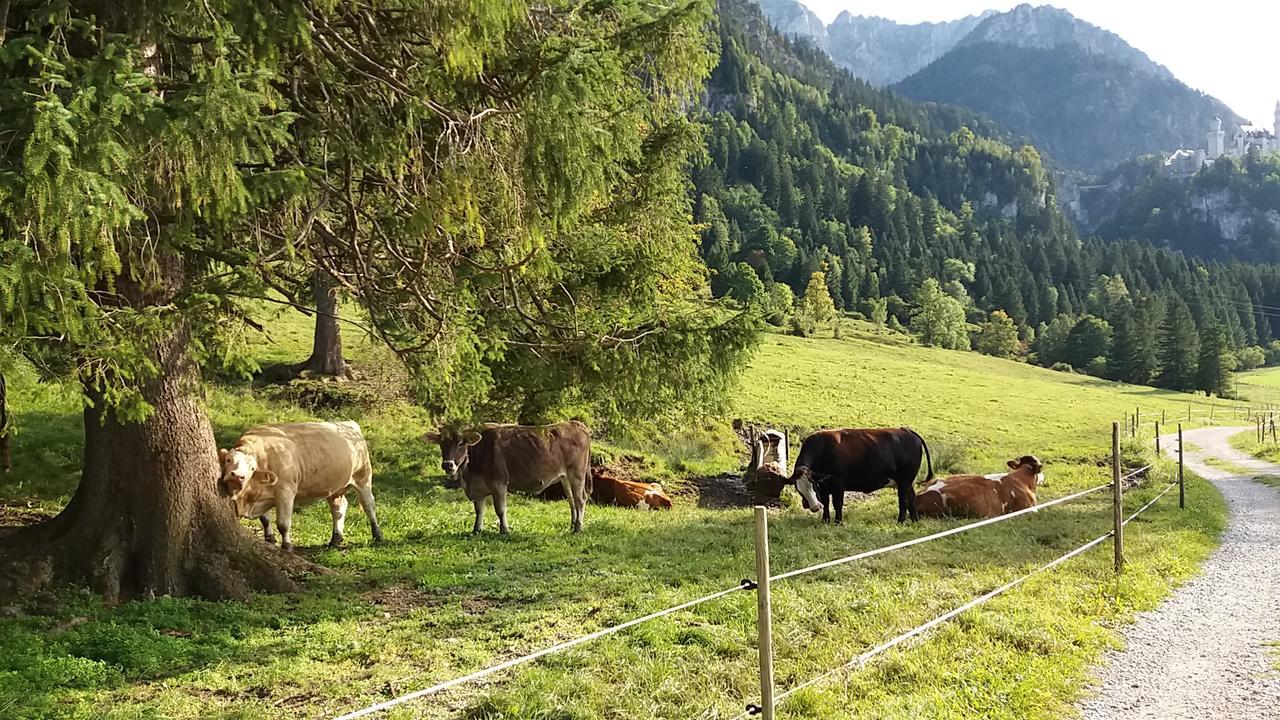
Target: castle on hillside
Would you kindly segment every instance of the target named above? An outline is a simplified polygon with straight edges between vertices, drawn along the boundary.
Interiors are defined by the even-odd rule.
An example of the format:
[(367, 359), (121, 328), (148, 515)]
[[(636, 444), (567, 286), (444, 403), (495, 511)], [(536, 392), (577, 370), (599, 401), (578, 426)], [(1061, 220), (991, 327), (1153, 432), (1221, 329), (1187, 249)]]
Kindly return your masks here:
[(1170, 177), (1188, 177), (1195, 174), (1206, 164), (1226, 155), (1242, 159), (1255, 147), (1262, 152), (1280, 152), (1280, 100), (1275, 107), (1274, 131), (1251, 125), (1239, 126), (1228, 141), (1220, 118), (1214, 118), (1206, 136), (1206, 148), (1193, 150), (1183, 148), (1176, 151), (1165, 160), (1165, 172)]

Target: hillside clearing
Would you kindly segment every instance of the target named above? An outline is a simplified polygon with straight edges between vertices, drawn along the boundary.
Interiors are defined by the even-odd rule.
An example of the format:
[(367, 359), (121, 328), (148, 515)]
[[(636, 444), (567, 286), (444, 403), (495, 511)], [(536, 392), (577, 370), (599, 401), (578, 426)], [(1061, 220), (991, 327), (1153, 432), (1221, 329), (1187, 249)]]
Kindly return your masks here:
[[(298, 717), (330, 716), (731, 585), (752, 574), (750, 509), (703, 509), (686, 493), (674, 512), (657, 514), (591, 506), (582, 536), (568, 535), (568, 506), (517, 498), (512, 503), (513, 536), (469, 537), (470, 503), (440, 486), (437, 452), (417, 439), (430, 418), (406, 404), (394, 402), (343, 411), (364, 425), (374, 455), (376, 492), (387, 544), (373, 548), (362, 517), (350, 516), (345, 550), (324, 550), (330, 517), (322, 505), (304, 509), (294, 530), (303, 553), (338, 572), (313, 579), (297, 597), (261, 596), (246, 604), (160, 599), (108, 609), (84, 595), (35, 598), (26, 615), (0, 620), (0, 709), (13, 718), (255, 718), (281, 712)], [(792, 718), (1057, 718), (1078, 696), (1089, 664), (1116, 641), (1108, 627), (1154, 605), (1212, 549), (1225, 518), (1218, 493), (1195, 478), (1188, 484), (1188, 511), (1161, 502), (1131, 532), (1124, 582), (1113, 581), (1108, 552), (1088, 554), (848, 677), (797, 695), (780, 716)], [(733, 403), (736, 416), (798, 430), (826, 425), (913, 425), (964, 469), (980, 470), (1030, 451), (1046, 459), (1050, 498), (1105, 481), (1110, 422), (1133, 410), (1186, 412), (1189, 396), (1108, 383), (965, 353), (939, 351), (869, 338), (809, 340), (770, 335), (758, 353)], [(731, 718), (756, 692), (752, 598), (745, 592), (390, 714), (393, 718)], [(1096, 498), (775, 588), (778, 685), (789, 688), (1108, 529), (1110, 506)], [(76, 394), (19, 377), (12, 398), (22, 431), (15, 440), (15, 473), (1, 485), (6, 507), (27, 513), (56, 511), (77, 481), (80, 421)], [(849, 507), (844, 527), (824, 527), (799, 510), (778, 510), (771, 519), (774, 568), (784, 570), (936, 531), (947, 523), (897, 526), (889, 493)], [(214, 387), (208, 401), (219, 442), (228, 442), (249, 424), (307, 417), (310, 413), (244, 385)], [(726, 453), (722, 427), (705, 443), (678, 437), (648, 451), (674, 459), (699, 448), (704, 456), (649, 466), (676, 474), (695, 468), (738, 473), (747, 455)], [(305, 351), (282, 343), (279, 332), (272, 358), (301, 358)], [(1142, 488), (1127, 500), (1135, 507), (1153, 493)], [(1137, 465), (1139, 447), (1126, 445), (1126, 456)]]

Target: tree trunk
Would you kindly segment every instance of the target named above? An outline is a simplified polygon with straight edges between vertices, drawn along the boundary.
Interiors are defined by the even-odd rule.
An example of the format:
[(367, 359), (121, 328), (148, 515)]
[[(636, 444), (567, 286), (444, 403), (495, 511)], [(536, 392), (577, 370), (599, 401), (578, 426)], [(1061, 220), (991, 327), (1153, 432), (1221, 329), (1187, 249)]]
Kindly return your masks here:
[(8, 473), (11, 469), (9, 431), (7, 409), (6, 384), (4, 376), (0, 374), (0, 473)]
[[(93, 388), (86, 390), (92, 406), (84, 411), (85, 448), (82, 480), (68, 506), (56, 517), (0, 540), (0, 599), (22, 598), (49, 585), (87, 583), (111, 604), (136, 597), (198, 595), (213, 599), (247, 599), (251, 590), (290, 591), (297, 587), (290, 575), (315, 566), (258, 540), (240, 525), (230, 500), (221, 496), (215, 441), (210, 423), (198, 395), (199, 373), (189, 354), (189, 330), (182, 322), (151, 349), (159, 374), (140, 390), (154, 410), (143, 423), (130, 423), (118, 418)], [(135, 305), (164, 301), (126, 283), (123, 276), (117, 280), (121, 293)], [(174, 270), (178, 261), (171, 261), (169, 287), (175, 287)]]
[(298, 366), (298, 371), (314, 376), (325, 376), (346, 377), (349, 373), (349, 368), (343, 356), (339, 323), (337, 287), (332, 278), (320, 267), (314, 271), (313, 280), (314, 303), (316, 310), (313, 349), (310, 359)]

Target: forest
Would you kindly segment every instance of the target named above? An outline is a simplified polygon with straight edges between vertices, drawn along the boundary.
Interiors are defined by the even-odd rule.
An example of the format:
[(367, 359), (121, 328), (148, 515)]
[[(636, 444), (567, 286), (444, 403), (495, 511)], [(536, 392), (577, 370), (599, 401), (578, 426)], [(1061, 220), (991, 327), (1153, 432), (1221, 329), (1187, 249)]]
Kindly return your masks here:
[(759, 304), (774, 322), (805, 332), (812, 301), (799, 303), (799, 320), (787, 314), (793, 297), (803, 297), (818, 271), (835, 307), (896, 329), (908, 328), (927, 343), (1027, 358), (1040, 364), (1136, 383), (1227, 394), (1227, 373), (1236, 366), (1253, 367), (1267, 359), (1275, 307), (1280, 307), (1280, 269), (1272, 265), (1202, 260), (1134, 238), (1083, 239), (1059, 209), (1053, 178), (1039, 152), (948, 108), (906, 104), (845, 74), (807, 42), (778, 36), (746, 0), (724, 0), (720, 6), (720, 59), (706, 91), (707, 159), (693, 174), (704, 255), (716, 292)]

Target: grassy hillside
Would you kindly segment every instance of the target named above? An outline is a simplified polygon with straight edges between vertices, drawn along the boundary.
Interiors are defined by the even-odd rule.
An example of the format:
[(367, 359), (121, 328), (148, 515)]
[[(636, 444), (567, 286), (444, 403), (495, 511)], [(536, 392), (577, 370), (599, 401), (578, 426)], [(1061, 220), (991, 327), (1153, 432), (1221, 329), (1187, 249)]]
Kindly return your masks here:
[(1280, 367), (1268, 367), (1238, 374), (1236, 378), (1236, 387), (1239, 394), (1255, 405), (1263, 405), (1267, 404), (1280, 406)]
[[(326, 551), (329, 515), (323, 504), (302, 510), (295, 533), (303, 552), (337, 572), (310, 580), (307, 591), (293, 597), (263, 596), (243, 605), (163, 598), (109, 609), (82, 594), (38, 598), (0, 618), (0, 718), (238, 718), (331, 716), (721, 588), (753, 574), (750, 508), (711, 509), (687, 491), (670, 514), (589, 507), (585, 533), (569, 535), (567, 505), (516, 498), (511, 505), (513, 536), (470, 537), (470, 503), (440, 486), (437, 452), (416, 440), (430, 418), (400, 401), (387, 401), (344, 409), (363, 424), (370, 439), (385, 545), (373, 547), (362, 515), (349, 513), (347, 549)], [(1114, 582), (1108, 551), (1098, 549), (840, 681), (797, 695), (780, 718), (1059, 718), (1080, 692), (1087, 666), (1116, 641), (1108, 627), (1157, 602), (1210, 551), (1226, 517), (1221, 498), (1196, 480), (1188, 485), (1188, 511), (1164, 502), (1130, 528), (1124, 582)], [(989, 471), (1009, 457), (1033, 451), (1047, 460), (1047, 497), (1106, 481), (1110, 421), (1130, 410), (1186, 412), (1187, 396), (1122, 386), (967, 354), (924, 349), (869, 336), (844, 340), (767, 337), (733, 402), (742, 418), (801, 430), (828, 424), (913, 425), (959, 468)], [(543, 719), (733, 717), (756, 695), (753, 598), (745, 592), (389, 714), (393, 718)], [(1107, 530), (1111, 517), (1106, 499), (1098, 496), (1038, 515), (775, 587), (778, 685), (788, 688)], [(70, 495), (78, 475), (80, 431), (75, 393), (14, 378), (15, 473), (0, 481), (0, 498), (10, 519), (53, 511)], [(937, 520), (899, 527), (888, 492), (848, 509), (844, 527), (827, 527), (797, 508), (777, 510), (770, 519), (774, 569), (784, 570), (925, 534), (950, 525)], [(211, 389), (208, 402), (218, 439), (226, 443), (251, 423), (311, 416), (279, 391), (224, 384)], [(689, 468), (737, 473), (747, 452), (727, 452), (725, 423), (665, 442), (649, 470), (671, 474)], [(281, 361), (305, 356), (305, 321), (285, 317), (262, 354)], [(1153, 492), (1140, 488), (1126, 501), (1135, 508)], [(366, 353), (358, 358), (368, 370), (384, 362)], [(1139, 463), (1137, 444), (1125, 449)]]

